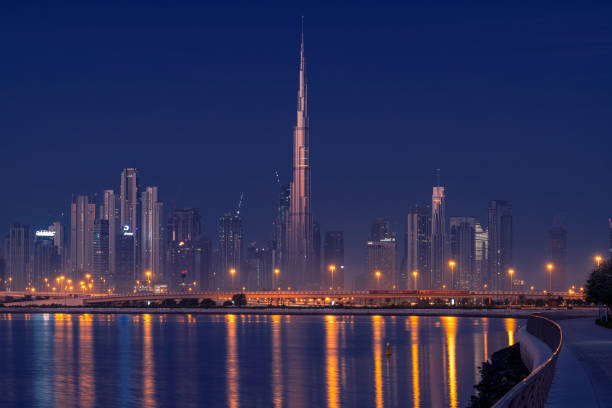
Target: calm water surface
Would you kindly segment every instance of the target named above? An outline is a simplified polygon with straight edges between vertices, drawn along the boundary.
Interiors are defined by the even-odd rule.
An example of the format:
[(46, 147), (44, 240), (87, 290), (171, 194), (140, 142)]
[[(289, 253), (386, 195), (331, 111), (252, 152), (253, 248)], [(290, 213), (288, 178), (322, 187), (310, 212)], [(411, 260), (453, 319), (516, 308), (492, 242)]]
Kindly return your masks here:
[[(496, 350), (514, 343), (514, 332), (522, 321), (514, 319), (452, 317), (309, 316), (189, 315), (132, 315), (0, 314), (0, 406), (47, 407), (358, 407), (458, 407), (465, 406), (479, 377), (477, 367)], [(385, 344), (391, 343), (392, 356), (385, 357)]]

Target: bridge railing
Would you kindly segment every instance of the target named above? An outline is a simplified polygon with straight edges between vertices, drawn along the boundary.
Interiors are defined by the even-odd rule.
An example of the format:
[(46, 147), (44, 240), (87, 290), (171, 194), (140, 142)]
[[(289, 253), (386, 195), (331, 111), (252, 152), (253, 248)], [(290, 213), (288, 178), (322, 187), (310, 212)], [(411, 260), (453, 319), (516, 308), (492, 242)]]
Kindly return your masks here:
[(536, 337), (550, 347), (552, 354), (546, 361), (536, 368), (522, 381), (516, 385), (493, 406), (494, 408), (541, 407), (545, 405), (553, 378), (556, 364), (563, 342), (562, 330), (558, 324), (551, 320), (542, 316), (533, 315), (528, 318), (527, 325), (527, 332)]

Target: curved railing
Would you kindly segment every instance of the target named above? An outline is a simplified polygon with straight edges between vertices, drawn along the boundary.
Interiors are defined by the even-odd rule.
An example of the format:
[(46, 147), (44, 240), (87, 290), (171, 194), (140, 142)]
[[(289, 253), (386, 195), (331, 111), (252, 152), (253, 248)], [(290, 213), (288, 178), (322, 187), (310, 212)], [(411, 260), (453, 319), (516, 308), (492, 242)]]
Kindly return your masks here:
[(552, 354), (546, 361), (536, 368), (522, 381), (516, 385), (495, 404), (492, 407), (497, 408), (534, 407), (544, 407), (554, 375), (555, 367), (562, 344), (563, 340), (562, 330), (556, 322), (542, 316), (536, 315), (532, 315), (528, 317), (527, 326), (527, 332), (533, 335), (546, 344), (551, 348)]

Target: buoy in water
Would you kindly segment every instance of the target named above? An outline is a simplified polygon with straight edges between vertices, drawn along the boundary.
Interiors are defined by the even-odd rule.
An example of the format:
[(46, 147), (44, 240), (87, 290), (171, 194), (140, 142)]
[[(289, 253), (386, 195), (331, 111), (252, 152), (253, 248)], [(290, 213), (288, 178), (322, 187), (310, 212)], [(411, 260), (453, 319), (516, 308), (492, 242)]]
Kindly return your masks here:
[(388, 358), (389, 357), (391, 356), (390, 343), (387, 343), (386, 346), (386, 350), (385, 354)]

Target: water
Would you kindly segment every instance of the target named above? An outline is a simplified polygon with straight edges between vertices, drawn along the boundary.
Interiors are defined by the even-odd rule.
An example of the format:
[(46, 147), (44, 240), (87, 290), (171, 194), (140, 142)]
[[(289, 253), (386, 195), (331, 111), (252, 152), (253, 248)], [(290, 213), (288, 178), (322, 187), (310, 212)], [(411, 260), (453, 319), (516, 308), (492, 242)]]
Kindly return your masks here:
[[(47, 407), (254, 407), (420, 407), (465, 406), (479, 377), (477, 367), (491, 353), (514, 342), (514, 332), (521, 321), (513, 319), (454, 317), (306, 316), (194, 315), (132, 315), (0, 314), (0, 406)], [(391, 343), (392, 356), (385, 357), (385, 345)]]

